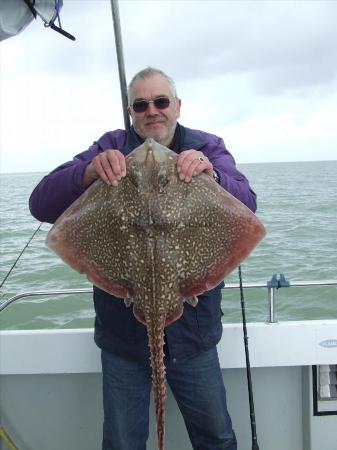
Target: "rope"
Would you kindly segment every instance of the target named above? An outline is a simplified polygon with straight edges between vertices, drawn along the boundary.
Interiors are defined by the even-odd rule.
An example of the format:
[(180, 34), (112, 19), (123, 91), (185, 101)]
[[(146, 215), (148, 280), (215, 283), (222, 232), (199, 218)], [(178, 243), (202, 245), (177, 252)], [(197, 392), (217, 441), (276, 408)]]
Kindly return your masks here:
[(10, 269), (3, 280), (0, 285), (0, 290), (15, 267), (21, 257), (28, 246), (42, 226), (42, 221), (34, 232), (31, 237), (18, 256)]

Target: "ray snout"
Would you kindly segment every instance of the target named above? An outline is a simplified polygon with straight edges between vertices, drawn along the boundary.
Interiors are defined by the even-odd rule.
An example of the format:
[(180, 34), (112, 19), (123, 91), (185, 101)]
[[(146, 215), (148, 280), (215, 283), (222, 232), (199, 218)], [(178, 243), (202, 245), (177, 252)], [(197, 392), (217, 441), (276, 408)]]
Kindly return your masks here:
[(146, 155), (145, 160), (145, 165), (148, 171), (151, 172), (153, 169), (155, 165), (156, 161), (156, 157), (155, 157), (157, 152), (155, 151), (154, 151), (152, 143), (152, 141), (153, 143), (152, 138), (149, 143), (147, 143)]
[(131, 156), (133, 160), (143, 165), (144, 164), (146, 165), (147, 169), (151, 170), (156, 164), (160, 164), (166, 161), (173, 152), (168, 149), (155, 141), (153, 138), (147, 138), (144, 144), (139, 147), (132, 152), (129, 156)]

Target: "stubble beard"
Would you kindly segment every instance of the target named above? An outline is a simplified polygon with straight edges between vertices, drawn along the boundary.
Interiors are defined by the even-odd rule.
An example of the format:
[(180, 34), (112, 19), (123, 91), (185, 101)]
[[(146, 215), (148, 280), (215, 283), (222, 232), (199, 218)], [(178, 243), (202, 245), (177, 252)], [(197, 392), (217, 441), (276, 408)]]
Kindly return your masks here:
[(168, 129), (159, 135), (154, 136), (149, 134), (145, 134), (145, 132), (142, 136), (137, 130), (135, 131), (145, 139), (150, 138), (151, 138), (158, 143), (162, 145), (167, 146), (172, 142), (176, 127), (177, 123), (174, 123), (168, 127)]

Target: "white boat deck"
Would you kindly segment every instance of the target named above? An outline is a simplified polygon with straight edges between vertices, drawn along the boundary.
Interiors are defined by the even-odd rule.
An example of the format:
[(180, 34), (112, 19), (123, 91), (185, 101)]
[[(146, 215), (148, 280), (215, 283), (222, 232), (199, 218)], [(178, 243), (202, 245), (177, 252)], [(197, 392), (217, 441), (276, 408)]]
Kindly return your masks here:
[[(72, 330), (2, 331), (0, 337), (1, 420), (4, 427), (20, 450), (100, 450), (102, 414), (100, 353), (93, 341), (93, 330), (88, 329)], [(286, 322), (273, 324), (257, 323), (248, 323), (248, 331), (258, 438), (260, 450), (337, 450), (337, 415), (313, 416), (312, 375), (311, 365), (335, 364), (337, 360), (337, 321), (320, 321)], [(228, 403), (239, 445), (238, 450), (249, 450), (251, 445), (249, 413), (242, 326), (238, 324), (224, 325), (224, 333), (218, 349), (227, 391)], [(190, 450), (191, 448), (180, 414), (170, 393), (167, 401), (166, 450)], [(155, 424), (152, 419), (148, 450), (156, 450)], [(319, 402), (323, 409), (336, 409), (337, 402)], [(1, 450), (7, 449), (3, 442)]]
[[(19, 374), (93, 373), (100, 373), (100, 353), (93, 340), (93, 329), (59, 329), (57, 330), (24, 330), (0, 331), (0, 346), (1, 354), (0, 375)], [(320, 364), (328, 364), (337, 361), (337, 320), (319, 320), (315, 321), (302, 321), (280, 322), (271, 324), (261, 323), (248, 323), (248, 329), (250, 358), (252, 367), (308, 366)], [(245, 368), (242, 324), (224, 324), (222, 339), (218, 346), (220, 361), (222, 369)]]

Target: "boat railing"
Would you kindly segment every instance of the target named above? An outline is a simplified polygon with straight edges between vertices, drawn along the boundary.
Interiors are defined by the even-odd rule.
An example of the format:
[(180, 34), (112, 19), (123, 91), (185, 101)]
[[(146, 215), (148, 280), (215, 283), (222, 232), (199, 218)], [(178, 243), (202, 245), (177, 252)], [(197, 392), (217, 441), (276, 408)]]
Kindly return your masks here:
[(15, 295), (4, 301), (0, 305), (0, 312), (13, 303), (23, 298), (30, 297), (47, 296), (51, 296), (81, 294), (92, 293), (94, 289), (90, 288), (77, 288), (75, 289), (66, 289), (50, 290), (46, 290), (27, 292), (23, 292)]
[[(320, 286), (337, 286), (337, 280), (321, 280), (299, 281), (295, 281), (291, 282), (286, 280), (282, 274), (275, 274), (270, 281), (266, 282), (258, 283), (243, 283), (243, 289), (256, 288), (268, 288), (268, 314), (267, 323), (277, 323), (276, 314), (276, 294), (278, 289), (288, 287), (297, 287)], [(226, 284), (224, 289), (240, 289), (240, 284), (236, 283), (234, 284)]]
[[(243, 283), (242, 285), (243, 289), (249, 289), (266, 288), (268, 297), (268, 314), (267, 323), (277, 323), (276, 316), (276, 310), (275, 306), (276, 302), (276, 294), (278, 289), (286, 287), (297, 287), (320, 286), (337, 286), (337, 280), (322, 280), (300, 281), (295, 281), (291, 282), (286, 280), (283, 274), (274, 274), (270, 281), (257, 283)], [(0, 304), (0, 312), (10, 305), (19, 300), (27, 297), (48, 296), (69, 295), (88, 294), (92, 293), (92, 288), (80, 288), (76, 289), (45, 290), (30, 292), (23, 292), (11, 297)], [(230, 283), (225, 285), (224, 289), (240, 289), (240, 283)]]

